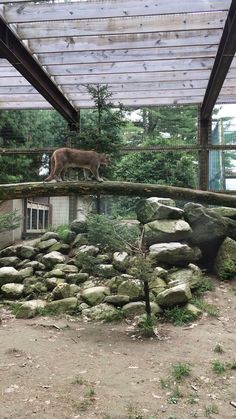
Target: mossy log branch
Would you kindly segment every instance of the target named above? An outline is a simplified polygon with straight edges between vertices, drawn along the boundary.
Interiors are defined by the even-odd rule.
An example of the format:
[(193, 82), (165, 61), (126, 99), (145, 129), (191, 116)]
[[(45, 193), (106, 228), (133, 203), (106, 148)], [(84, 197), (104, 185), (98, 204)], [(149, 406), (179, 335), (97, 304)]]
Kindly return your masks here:
[(117, 182), (105, 181), (101, 183), (90, 181), (92, 182), (80, 182), (74, 181), (72, 182), (38, 182), (14, 184), (4, 184), (0, 185), (0, 200), (3, 201), (13, 199), (29, 198), (39, 196), (67, 196), (72, 194), (83, 195), (114, 195), (123, 196), (148, 197), (166, 197), (180, 200), (220, 206), (236, 207), (236, 196), (199, 190), (195, 190), (187, 188), (176, 187), (163, 185), (125, 182)]

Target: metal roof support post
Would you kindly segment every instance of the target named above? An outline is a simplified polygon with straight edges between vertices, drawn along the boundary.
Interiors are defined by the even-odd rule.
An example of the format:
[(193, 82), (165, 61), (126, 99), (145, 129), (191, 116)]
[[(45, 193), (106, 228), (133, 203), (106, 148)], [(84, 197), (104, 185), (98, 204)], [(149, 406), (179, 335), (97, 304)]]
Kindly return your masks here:
[(211, 118), (205, 119), (201, 118), (201, 110), (199, 107), (198, 118), (198, 134), (199, 144), (201, 147), (198, 154), (199, 158), (199, 189), (204, 190), (208, 190), (209, 182), (209, 149), (207, 149), (207, 147), (211, 142)]
[(201, 108), (201, 119), (206, 121), (211, 118), (212, 112), (228, 72), (232, 61), (235, 55), (236, 51), (236, 0), (232, 0), (228, 15), (226, 20), (225, 25), (219, 45), (214, 64), (211, 73), (206, 91)]
[(65, 97), (48, 75), (31, 54), (29, 50), (24, 45), (7, 24), (0, 15), (0, 57), (8, 60), (35, 88), (69, 123), (76, 123), (78, 119), (77, 111)]
[[(78, 201), (78, 195), (74, 193), (69, 195), (69, 220), (70, 224), (73, 220), (77, 219)], [(80, 111), (79, 109), (78, 116), (78, 122), (76, 123), (69, 123), (68, 126), (70, 132), (79, 134), (80, 132)], [(77, 145), (73, 134), (71, 139), (70, 137), (67, 142), (69, 147), (76, 147)], [(78, 180), (78, 178), (76, 175), (76, 180)]]

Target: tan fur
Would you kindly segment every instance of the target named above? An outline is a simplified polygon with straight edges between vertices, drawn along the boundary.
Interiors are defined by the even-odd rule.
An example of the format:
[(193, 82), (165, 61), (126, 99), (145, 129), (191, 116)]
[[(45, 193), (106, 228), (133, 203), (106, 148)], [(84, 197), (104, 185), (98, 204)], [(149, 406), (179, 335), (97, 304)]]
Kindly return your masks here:
[(100, 165), (106, 165), (106, 166), (110, 163), (109, 159), (106, 155), (102, 153), (98, 153), (92, 150), (86, 150), (76, 149), (64, 147), (59, 149), (55, 150), (51, 158), (51, 172), (49, 176), (44, 181), (50, 181), (54, 179), (57, 181), (61, 181), (64, 180), (64, 176), (67, 169), (76, 167), (84, 169), (84, 174), (86, 181), (88, 178), (88, 172), (90, 171), (93, 175), (97, 181), (102, 182), (103, 180), (99, 175), (99, 169)]

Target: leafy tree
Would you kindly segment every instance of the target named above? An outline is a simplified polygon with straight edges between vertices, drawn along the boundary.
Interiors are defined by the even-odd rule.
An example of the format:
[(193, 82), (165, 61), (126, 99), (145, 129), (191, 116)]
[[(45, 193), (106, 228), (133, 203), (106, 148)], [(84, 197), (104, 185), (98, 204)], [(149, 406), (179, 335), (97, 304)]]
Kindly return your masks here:
[(17, 210), (12, 211), (7, 213), (0, 213), (0, 233), (4, 231), (14, 230), (15, 229), (19, 227), (22, 217)]
[[(66, 127), (66, 124), (62, 117), (55, 111), (0, 111), (0, 148), (38, 148), (58, 146), (63, 143), (63, 131)], [(0, 177), (0, 183), (22, 182), (26, 181), (39, 180), (40, 178), (39, 170), (43, 163), (45, 157), (42, 152), (42, 155), (0, 155), (1, 170)]]

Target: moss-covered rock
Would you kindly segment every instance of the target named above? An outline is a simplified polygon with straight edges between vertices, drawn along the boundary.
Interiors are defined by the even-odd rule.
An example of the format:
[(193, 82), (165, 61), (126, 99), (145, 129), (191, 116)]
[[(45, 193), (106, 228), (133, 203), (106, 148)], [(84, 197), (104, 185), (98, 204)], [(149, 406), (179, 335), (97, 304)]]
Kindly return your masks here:
[(218, 277), (222, 280), (231, 280), (236, 278), (236, 241), (230, 238), (226, 238), (221, 245), (219, 249), (215, 260), (214, 267), (214, 271)]
[(96, 287), (88, 288), (83, 290), (81, 293), (81, 297), (85, 302), (91, 306), (94, 306), (99, 304), (103, 302), (106, 296), (110, 294), (110, 291), (108, 287), (102, 286), (98, 286)]

